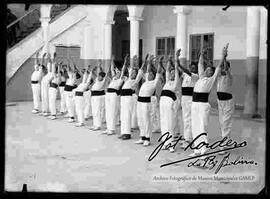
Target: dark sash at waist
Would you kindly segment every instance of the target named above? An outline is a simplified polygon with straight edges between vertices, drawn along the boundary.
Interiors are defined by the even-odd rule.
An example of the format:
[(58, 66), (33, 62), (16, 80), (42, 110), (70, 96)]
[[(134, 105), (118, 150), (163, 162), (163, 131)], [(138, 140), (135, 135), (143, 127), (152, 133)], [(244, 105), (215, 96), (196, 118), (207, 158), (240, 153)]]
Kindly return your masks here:
[(135, 93), (135, 91), (131, 89), (121, 89), (119, 92), (121, 96), (132, 96), (133, 93)]
[(105, 91), (104, 90), (96, 91), (98, 90), (94, 90), (92, 91), (91, 92), (91, 96), (98, 96), (105, 95)]
[(224, 92), (217, 92), (217, 96), (219, 100), (228, 100), (232, 99), (232, 94)]
[(61, 82), (59, 85), (59, 87), (64, 87), (66, 84), (66, 82)]
[(162, 90), (161, 95), (162, 96), (166, 96), (171, 98), (175, 101), (177, 99), (175, 93), (173, 91), (169, 90)]
[(112, 88), (108, 88), (107, 91), (109, 93), (117, 93), (115, 94), (119, 95), (119, 90)]
[(51, 82), (50, 83), (50, 87), (57, 88), (58, 86), (58, 84)]
[(150, 103), (151, 101), (151, 97), (144, 97), (138, 96), (138, 102)]
[(182, 95), (192, 96), (193, 94), (193, 87), (182, 87)]
[(38, 81), (31, 81), (32, 84), (38, 84)]
[(74, 86), (68, 85), (66, 83), (64, 90), (65, 91), (72, 91), (74, 88)]
[(83, 92), (76, 91), (75, 94), (75, 96), (83, 96)]
[(193, 102), (203, 102), (207, 103), (208, 101), (209, 93), (203, 93), (193, 92), (192, 99)]

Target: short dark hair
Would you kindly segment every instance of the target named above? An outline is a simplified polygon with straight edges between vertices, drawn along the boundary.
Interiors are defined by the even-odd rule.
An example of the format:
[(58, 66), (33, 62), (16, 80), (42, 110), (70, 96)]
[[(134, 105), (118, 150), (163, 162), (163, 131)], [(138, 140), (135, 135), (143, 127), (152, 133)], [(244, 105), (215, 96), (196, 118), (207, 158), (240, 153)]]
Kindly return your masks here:
[(210, 67), (212, 70), (214, 74), (216, 68), (213, 66), (209, 65), (206, 67)]
[(104, 73), (106, 72), (99, 72), (99, 75), (104, 78), (106, 74)]

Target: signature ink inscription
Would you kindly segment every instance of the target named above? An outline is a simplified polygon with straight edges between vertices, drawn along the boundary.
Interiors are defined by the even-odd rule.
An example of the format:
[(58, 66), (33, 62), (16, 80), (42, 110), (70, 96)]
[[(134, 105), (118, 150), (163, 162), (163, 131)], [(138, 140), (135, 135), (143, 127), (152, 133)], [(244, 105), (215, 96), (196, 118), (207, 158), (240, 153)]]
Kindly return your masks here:
[[(199, 149), (205, 146), (208, 150), (213, 150), (219, 147), (225, 148), (221, 150), (217, 150), (200, 155), (164, 164), (159, 167), (163, 167), (190, 160), (193, 160), (186, 165), (189, 167), (195, 166), (196, 167), (208, 168), (210, 171), (216, 167), (215, 174), (217, 174), (223, 167), (230, 166), (234, 166), (240, 164), (250, 164), (257, 165), (257, 163), (252, 160), (251, 161), (243, 160), (243, 157), (238, 156), (234, 161), (230, 161), (230, 153), (226, 153), (222, 160), (219, 162), (216, 157), (215, 154), (222, 152), (244, 147), (247, 146), (247, 142), (245, 141), (238, 143), (226, 137), (211, 144), (207, 143), (203, 141), (196, 146), (194, 146), (194, 142), (202, 136), (207, 134), (206, 133), (202, 133), (195, 138), (184, 150), (190, 149), (194, 150), (195, 149)], [(158, 154), (167, 141), (173, 137), (167, 132), (159, 138), (158, 142), (162, 141), (154, 150), (149, 156), (148, 161), (152, 161)], [(164, 147), (167, 149), (171, 147), (175, 148), (175, 147), (180, 140), (185, 140), (181, 135), (178, 139), (173, 141)]]

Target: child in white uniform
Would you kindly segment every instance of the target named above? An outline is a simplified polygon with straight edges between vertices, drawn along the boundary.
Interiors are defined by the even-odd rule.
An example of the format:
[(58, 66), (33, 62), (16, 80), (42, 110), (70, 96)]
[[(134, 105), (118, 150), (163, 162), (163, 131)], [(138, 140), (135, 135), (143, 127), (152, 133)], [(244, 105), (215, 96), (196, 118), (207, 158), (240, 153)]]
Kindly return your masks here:
[(185, 141), (181, 147), (182, 148), (186, 148), (191, 141), (193, 140), (192, 137), (191, 114), (191, 110), (192, 100), (193, 90), (196, 83), (199, 78), (198, 74), (197, 73), (197, 67), (195, 63), (191, 63), (190, 67), (189, 65), (189, 70), (180, 65), (180, 62), (179, 64), (180, 70), (182, 70), (183, 71), (182, 76), (183, 79), (182, 84), (182, 112), (184, 136)]
[[(221, 130), (221, 134), (222, 138), (226, 137), (230, 139), (232, 127), (232, 117), (234, 110), (234, 102), (232, 94), (232, 86), (233, 78), (231, 72), (230, 64), (227, 60), (226, 62), (226, 56), (224, 62), (222, 69), (221, 68), (221, 73), (217, 78), (217, 95), (218, 99), (217, 100), (218, 104), (219, 116), (219, 121)], [(222, 147), (221, 150), (223, 149)]]
[[(145, 81), (142, 85), (140, 89), (138, 98), (137, 107), (137, 114), (138, 122), (140, 133), (140, 139), (134, 143), (139, 144), (143, 144), (143, 146), (149, 146), (150, 144), (150, 139), (152, 131), (151, 116), (150, 117), (151, 109), (151, 97), (156, 89), (157, 85), (160, 80), (161, 67), (159, 66), (156, 75), (152, 68), (150, 67), (154, 67), (152, 63), (152, 60), (150, 60), (147, 66), (147, 71), (145, 77)], [(143, 72), (145, 65), (143, 65), (139, 71), (139, 73), (143, 73)], [(160, 59), (160, 62), (162, 62), (162, 59)]]
[[(223, 48), (222, 58), (215, 70), (212, 66), (208, 66), (204, 71), (203, 60), (203, 55), (206, 52), (201, 53), (198, 66), (198, 70), (199, 80), (195, 83), (192, 101), (192, 108), (191, 112), (192, 118), (192, 133), (193, 141), (195, 145), (194, 153), (190, 154), (191, 158), (193, 156), (204, 154), (207, 150), (205, 145), (202, 143), (208, 143), (207, 134), (208, 123), (209, 119), (211, 105), (208, 102), (208, 97), (211, 90), (221, 69), (221, 66), (227, 53), (228, 43), (227, 46)], [(202, 135), (202, 133), (206, 133), (206, 135)]]
[(118, 111), (120, 103), (119, 89), (124, 81), (124, 73), (122, 69), (122, 73), (118, 70), (116, 70), (114, 64), (114, 60), (112, 60), (111, 65), (111, 69), (112, 79), (107, 89), (106, 95), (105, 98), (105, 106), (106, 120), (107, 130), (104, 132), (108, 135), (116, 134), (115, 133), (115, 128), (118, 117)]

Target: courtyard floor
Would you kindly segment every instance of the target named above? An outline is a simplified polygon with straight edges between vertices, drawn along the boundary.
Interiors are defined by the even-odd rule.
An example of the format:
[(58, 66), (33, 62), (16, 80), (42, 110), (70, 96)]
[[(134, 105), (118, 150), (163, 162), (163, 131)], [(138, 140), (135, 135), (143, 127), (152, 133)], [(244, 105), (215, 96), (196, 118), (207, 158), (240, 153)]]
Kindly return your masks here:
[[(139, 131), (133, 131), (131, 140), (121, 140), (117, 139), (119, 132), (119, 125), (116, 135), (108, 136), (100, 133), (105, 129), (105, 123), (102, 131), (92, 131), (85, 127), (75, 127), (74, 124), (67, 123), (67, 119), (59, 116), (58, 120), (53, 120), (31, 113), (32, 107), (32, 102), (17, 102), (15, 106), (6, 106), (5, 163), (5, 191), (21, 191), (23, 184), (27, 184), (28, 191), (35, 192), (104, 192), (165, 193), (257, 193), (264, 187), (265, 179), (265, 137), (266, 131), (265, 120), (254, 120), (241, 118), (236, 112), (233, 125), (233, 139), (238, 142), (247, 141), (247, 146), (229, 151), (231, 162), (239, 156), (246, 160), (254, 160), (257, 165), (239, 164), (222, 168), (218, 173), (214, 175), (215, 169), (210, 170), (206, 168), (190, 167), (186, 166), (193, 160), (187, 161), (160, 168), (160, 165), (174, 161), (184, 159), (193, 151), (189, 150), (185, 151), (177, 145), (175, 153), (169, 153), (169, 151), (161, 151), (152, 161), (148, 161), (149, 156), (157, 146), (160, 133), (152, 133), (151, 146), (145, 147), (133, 143), (139, 138)], [(209, 139), (210, 143), (220, 139), (220, 134), (217, 111), (213, 109), (210, 118)], [(209, 179), (214, 176), (223, 176), (227, 177), (238, 176), (238, 180), (224, 180), (218, 181)], [(240, 176), (256, 176), (253, 180), (243, 180)], [(217, 155), (216, 158), (219, 162), (223, 159), (224, 155)], [(88, 120), (85, 126), (90, 126), (93, 120)], [(205, 177), (204, 180), (198, 176)]]

